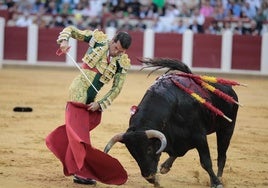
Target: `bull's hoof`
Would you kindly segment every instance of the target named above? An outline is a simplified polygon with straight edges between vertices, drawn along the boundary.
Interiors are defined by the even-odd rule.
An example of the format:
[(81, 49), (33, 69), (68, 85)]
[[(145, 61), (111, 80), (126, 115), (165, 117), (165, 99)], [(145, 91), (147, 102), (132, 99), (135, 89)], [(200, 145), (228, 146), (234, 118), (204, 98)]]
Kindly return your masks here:
[(160, 182), (155, 182), (154, 185), (154, 187), (159, 188), (161, 187), (159, 183)]
[(170, 168), (167, 168), (163, 166), (160, 168), (160, 173), (163, 174), (165, 174), (169, 172), (170, 170)]
[(145, 177), (146, 180), (150, 183), (154, 185), (154, 187), (161, 188), (159, 181), (159, 177), (156, 175), (152, 175), (148, 177)]
[(222, 184), (218, 184), (220, 185), (214, 185), (210, 187), (212, 188), (224, 188)]

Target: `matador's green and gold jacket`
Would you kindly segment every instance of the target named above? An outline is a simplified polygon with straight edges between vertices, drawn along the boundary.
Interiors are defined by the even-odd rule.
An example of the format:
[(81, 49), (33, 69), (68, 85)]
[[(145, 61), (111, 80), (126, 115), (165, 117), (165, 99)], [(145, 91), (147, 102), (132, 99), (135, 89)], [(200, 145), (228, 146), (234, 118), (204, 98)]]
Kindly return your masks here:
[[(108, 63), (107, 57), (109, 45), (109, 41), (107, 35), (101, 31), (95, 30), (94, 31), (88, 30), (80, 30), (72, 26), (67, 26), (69, 27), (64, 28), (57, 39), (57, 43), (60, 44), (63, 39), (68, 41), (71, 37), (79, 41), (83, 41), (88, 43), (89, 47), (82, 60), (85, 63), (92, 69), (93, 68), (98, 70), (98, 77), (95, 72), (85, 69), (84, 71), (90, 80), (94, 83), (99, 83), (101, 84), (96, 84), (99, 90), (103, 85), (108, 83), (109, 81), (113, 79), (113, 84), (109, 92), (105, 95), (98, 101), (97, 101), (100, 105), (102, 110), (106, 109), (119, 94), (123, 86), (126, 76), (127, 70), (131, 67), (130, 60), (127, 54), (124, 54), (114, 57)], [(88, 99), (94, 95), (94, 100), (97, 93), (92, 90), (91, 84), (87, 82), (83, 75), (78, 75), (80, 76), (76, 77), (70, 87), (70, 91), (69, 93), (71, 101), (79, 102), (87, 104), (93, 101)], [(91, 85), (91, 92), (88, 91)], [(98, 80), (96, 82), (96, 77)]]

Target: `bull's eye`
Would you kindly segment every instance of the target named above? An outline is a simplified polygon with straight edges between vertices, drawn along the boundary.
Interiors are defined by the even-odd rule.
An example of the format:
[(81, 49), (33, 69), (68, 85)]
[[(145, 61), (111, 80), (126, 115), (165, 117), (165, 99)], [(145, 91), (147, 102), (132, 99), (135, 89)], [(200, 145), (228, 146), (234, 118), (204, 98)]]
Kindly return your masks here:
[(148, 147), (147, 152), (147, 154), (152, 154), (153, 152), (153, 148), (152, 147)]

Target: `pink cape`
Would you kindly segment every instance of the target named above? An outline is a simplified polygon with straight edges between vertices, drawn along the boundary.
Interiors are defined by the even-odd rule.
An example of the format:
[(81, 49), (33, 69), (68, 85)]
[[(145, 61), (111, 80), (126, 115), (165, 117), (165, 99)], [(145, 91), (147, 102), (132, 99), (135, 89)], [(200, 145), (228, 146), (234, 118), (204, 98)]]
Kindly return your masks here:
[(106, 184), (112, 184), (119, 185), (124, 184), (127, 180), (127, 173), (122, 166), (118, 160), (103, 152), (95, 148), (91, 145), (90, 140), (89, 132), (93, 129), (100, 123), (101, 117), (101, 112), (90, 112), (86, 110), (86, 105), (80, 103), (68, 102), (66, 107), (65, 122), (66, 124), (61, 126), (57, 128), (46, 137), (46, 145), (63, 164), (63, 171), (66, 176), (74, 175), (75, 174), (84, 177), (91, 178)]

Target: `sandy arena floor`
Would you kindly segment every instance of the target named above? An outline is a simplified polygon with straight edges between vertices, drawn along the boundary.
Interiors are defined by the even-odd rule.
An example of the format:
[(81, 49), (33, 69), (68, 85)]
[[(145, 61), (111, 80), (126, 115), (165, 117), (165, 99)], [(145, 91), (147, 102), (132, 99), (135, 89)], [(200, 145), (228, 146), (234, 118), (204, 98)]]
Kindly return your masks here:
[[(72, 177), (65, 177), (62, 172), (62, 165), (46, 147), (44, 139), (48, 134), (58, 126), (64, 123), (64, 113), (68, 87), (78, 70), (33, 68), (9, 68), (0, 69), (0, 187), (7, 188), (75, 188), (91, 187), (72, 183)], [(236, 129), (228, 153), (228, 158), (223, 177), (223, 182), (226, 188), (237, 188), (268, 187), (268, 99), (268, 77), (234, 76), (223, 77), (248, 84), (248, 87), (235, 87), (241, 103), (243, 107), (239, 109)], [(102, 150), (108, 141), (114, 134), (125, 131), (128, 127), (129, 109), (133, 104), (138, 104), (147, 89), (153, 82), (159, 73), (154, 74), (147, 78), (147, 73), (130, 72), (122, 92), (109, 109), (104, 112), (102, 122), (92, 133), (92, 142), (95, 147)], [(176, 160), (170, 172), (165, 175), (160, 175), (160, 182), (163, 187), (170, 188), (186, 187), (193, 188), (209, 187), (209, 178), (207, 174), (200, 166), (197, 151), (191, 150), (183, 157)], [(137, 165), (123, 144), (117, 144), (112, 149), (109, 154), (118, 159), (129, 173), (129, 180), (120, 188), (132, 188), (153, 187), (142, 178)], [(216, 170), (216, 152), (215, 135), (209, 135), (209, 142), (214, 166)], [(27, 113), (12, 112), (15, 106), (29, 106), (33, 108), (33, 112)], [(102, 188), (111, 187), (118, 187), (98, 183), (96, 187)], [(160, 163), (167, 158), (166, 154), (162, 154)], [(108, 85), (104, 90), (110, 89)]]

